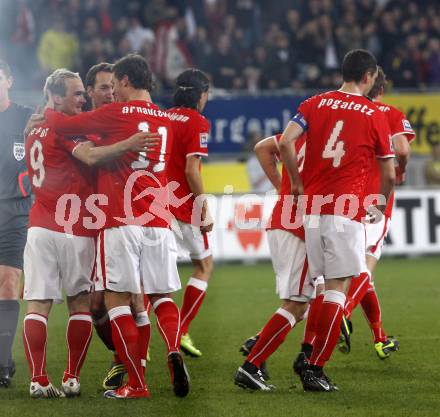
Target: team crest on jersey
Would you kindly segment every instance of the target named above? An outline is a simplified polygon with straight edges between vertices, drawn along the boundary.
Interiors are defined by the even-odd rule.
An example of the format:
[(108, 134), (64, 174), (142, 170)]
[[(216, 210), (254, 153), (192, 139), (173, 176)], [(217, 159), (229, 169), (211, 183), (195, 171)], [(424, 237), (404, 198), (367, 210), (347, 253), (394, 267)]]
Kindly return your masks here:
[(209, 137), (208, 133), (200, 133), (200, 147), (203, 148), (207, 148), (208, 146), (208, 137)]
[(412, 131), (412, 128), (410, 122), (408, 120), (404, 120), (402, 121), (404, 129), (405, 130)]
[(24, 158), (25, 154), (25, 148), (24, 143), (14, 142), (13, 150), (13, 154), (15, 158), (17, 161), (21, 161)]

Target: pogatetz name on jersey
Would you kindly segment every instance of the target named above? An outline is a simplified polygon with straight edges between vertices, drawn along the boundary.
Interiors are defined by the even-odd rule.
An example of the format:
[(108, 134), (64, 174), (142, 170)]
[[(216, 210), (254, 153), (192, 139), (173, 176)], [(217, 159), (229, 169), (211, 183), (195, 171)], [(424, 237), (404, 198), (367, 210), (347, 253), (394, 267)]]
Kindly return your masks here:
[(367, 105), (363, 105), (352, 101), (349, 102), (341, 100), (336, 100), (332, 98), (322, 98), (317, 107), (318, 108), (325, 107), (329, 107), (333, 110), (344, 109), (349, 110), (358, 111), (365, 114), (369, 116), (373, 115), (375, 110)]

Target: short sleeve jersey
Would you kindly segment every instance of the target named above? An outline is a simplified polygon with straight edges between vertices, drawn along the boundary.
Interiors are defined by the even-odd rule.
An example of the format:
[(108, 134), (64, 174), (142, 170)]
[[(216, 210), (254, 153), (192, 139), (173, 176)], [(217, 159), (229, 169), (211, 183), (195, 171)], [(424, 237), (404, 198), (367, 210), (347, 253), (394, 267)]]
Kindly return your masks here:
[[(398, 135), (404, 135), (410, 144), (415, 138), (415, 133), (410, 123), (403, 112), (392, 106), (378, 102), (375, 102), (380, 111), (384, 114), (388, 122), (392, 139)], [(369, 183), (368, 187), (371, 192), (372, 193), (376, 194), (380, 192), (380, 168), (378, 164), (375, 164)], [(389, 199), (384, 215), (388, 218), (391, 218), (394, 200), (394, 192)]]
[(72, 155), (73, 150), (86, 138), (67, 138), (57, 135), (54, 130), (44, 123), (32, 129), (26, 140), (26, 160), (32, 189), (36, 199), (30, 211), (29, 227), (40, 227), (59, 232), (69, 232), (64, 225), (64, 219), (77, 219), (70, 232), (75, 236), (96, 236), (97, 229), (87, 228), (83, 221), (84, 217), (90, 217), (90, 213), (86, 210), (85, 201), (95, 190), (95, 180), (94, 171), (83, 164)]
[(31, 109), (14, 103), (10, 103), (9, 107), (4, 111), (0, 113), (0, 200), (21, 198), (28, 197), (31, 191), (30, 183), (29, 183), (25, 157), (25, 148), (23, 134), (24, 129), (28, 120), (32, 113)]
[(197, 111), (189, 108), (181, 107), (176, 107), (168, 110), (172, 124), (174, 135), (174, 140), (171, 155), (171, 162), (167, 173), (169, 182), (176, 182), (176, 188), (172, 190), (174, 197), (180, 200), (190, 195), (192, 196), (182, 204), (177, 207), (171, 203), (170, 207), (171, 213), (179, 220), (186, 223), (191, 223), (194, 198), (185, 175), (186, 159), (192, 155), (203, 157), (208, 157), (208, 142), (210, 127), (209, 121)]
[[(297, 203), (292, 199), (291, 192), (291, 185), (288, 173), (284, 165), (282, 168), (281, 185), (278, 199), (273, 209), (272, 214), (267, 227), (268, 230), (275, 229), (285, 230), (292, 233), (302, 240), (305, 240), (305, 235), (302, 223), (302, 215), (297, 214)], [(307, 135), (302, 135), (299, 139), (295, 141), (295, 147), (300, 175), (302, 174), (306, 148), (305, 137)], [(278, 144), (281, 138), (281, 134), (271, 137)]]
[(98, 174), (98, 193), (103, 195), (106, 202), (102, 208), (106, 215), (105, 228), (115, 227), (129, 224), (165, 228), (169, 227), (171, 217), (168, 206), (167, 170), (173, 138), (173, 133), (168, 115), (151, 102), (138, 100), (127, 102), (110, 104), (93, 111), (70, 117), (66, 117), (57, 112), (46, 110), (46, 120), (59, 134), (72, 135), (76, 134), (99, 135), (97, 146), (110, 145), (128, 138), (139, 131), (152, 132), (157, 132), (161, 139), (157, 146), (147, 153), (128, 152), (116, 159), (99, 166)]
[(306, 210), (306, 214), (343, 215), (359, 222), (365, 215), (363, 204), (368, 180), (375, 158), (386, 158), (394, 156), (388, 124), (382, 112), (369, 100), (361, 95), (337, 91), (332, 91), (309, 98), (302, 103), (292, 121), (300, 125), (307, 133), (307, 156), (305, 160), (303, 173), (305, 194), (308, 198)]

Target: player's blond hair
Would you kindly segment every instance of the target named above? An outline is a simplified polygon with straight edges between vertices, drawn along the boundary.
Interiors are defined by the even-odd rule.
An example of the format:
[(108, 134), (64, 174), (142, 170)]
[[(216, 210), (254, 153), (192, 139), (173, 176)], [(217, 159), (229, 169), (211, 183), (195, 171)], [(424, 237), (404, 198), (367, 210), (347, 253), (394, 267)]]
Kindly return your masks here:
[(45, 101), (47, 102), (49, 97), (49, 92), (53, 95), (58, 95), (62, 97), (66, 96), (66, 80), (76, 78), (81, 79), (79, 73), (75, 73), (71, 71), (64, 68), (56, 70), (49, 75), (46, 80), (43, 92)]

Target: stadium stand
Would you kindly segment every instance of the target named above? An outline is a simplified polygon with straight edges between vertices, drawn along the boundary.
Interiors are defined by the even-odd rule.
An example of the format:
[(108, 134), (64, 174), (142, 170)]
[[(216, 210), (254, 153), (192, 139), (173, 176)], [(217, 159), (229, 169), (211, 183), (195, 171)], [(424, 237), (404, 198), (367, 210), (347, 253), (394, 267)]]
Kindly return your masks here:
[[(338, 64), (347, 50), (359, 47), (367, 48), (377, 55), (394, 88), (421, 89), (440, 85), (440, 4), (435, 0), (412, 1), (402, 0), (277, 0), (277, 7), (264, 0), (140, 0), (115, 1), (108, 0), (3, 0), (0, 18), (0, 57), (11, 63), (20, 81), (29, 87), (39, 87), (41, 80), (54, 68), (64, 66), (84, 74), (93, 63), (113, 60), (129, 52), (141, 52), (152, 64), (157, 75), (157, 91), (169, 89), (177, 74), (189, 66), (195, 66), (211, 74), (215, 87), (256, 92), (267, 89), (296, 88), (331, 88), (339, 83)], [(28, 68), (40, 68), (31, 75), (26, 72)]]

